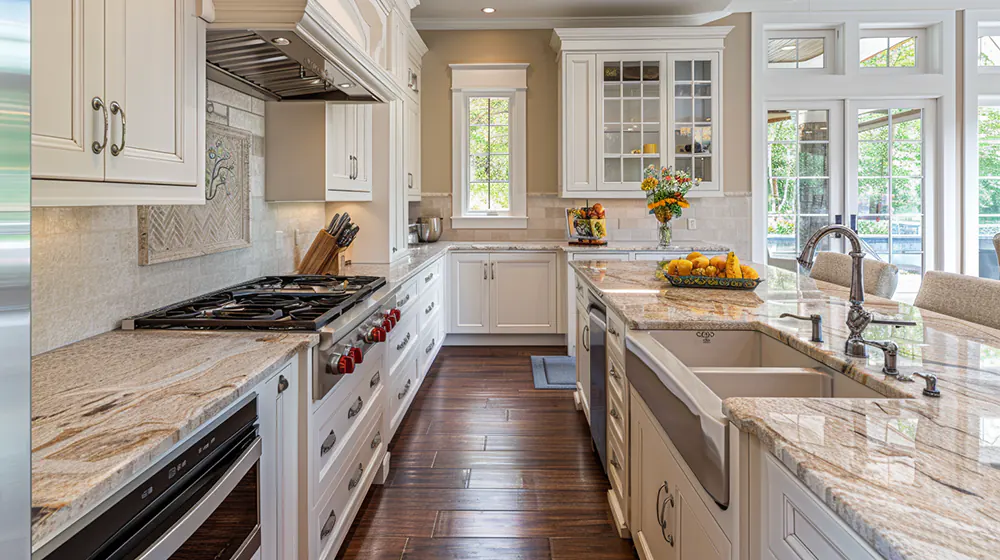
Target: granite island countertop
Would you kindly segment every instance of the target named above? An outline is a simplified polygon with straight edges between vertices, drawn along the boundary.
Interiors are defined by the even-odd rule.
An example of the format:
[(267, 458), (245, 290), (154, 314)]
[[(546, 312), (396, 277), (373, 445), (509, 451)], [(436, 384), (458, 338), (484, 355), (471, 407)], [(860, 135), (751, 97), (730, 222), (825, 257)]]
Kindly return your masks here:
[(150, 466), (176, 444), (277, 371), (298, 352), (318, 343), (318, 335), (259, 332), (118, 331), (100, 335), (33, 357), (32, 368), (32, 548), (37, 549), (124, 486), (134, 476)]
[[(653, 262), (612, 262), (594, 266), (576, 261), (572, 265), (594, 289), (602, 291), (604, 301), (633, 329), (753, 329), (772, 336), (891, 398), (881, 399), (730, 398), (723, 401), (723, 412), (737, 427), (756, 436), (764, 447), (879, 553), (889, 559), (1000, 559), (1000, 331), (870, 295), (865, 308), (878, 314), (917, 321), (917, 327), (871, 326), (866, 333), (873, 340), (893, 339), (900, 345), (899, 370), (936, 373), (942, 396), (936, 399), (921, 395), (922, 381), (904, 383), (881, 373), (882, 355), (876, 351), (868, 358), (848, 358), (842, 350), (848, 333), (845, 323), (848, 289), (772, 267), (757, 266), (766, 281), (753, 292), (673, 288), (654, 278)], [(784, 312), (823, 315), (825, 343), (811, 343), (809, 322), (777, 318)]]

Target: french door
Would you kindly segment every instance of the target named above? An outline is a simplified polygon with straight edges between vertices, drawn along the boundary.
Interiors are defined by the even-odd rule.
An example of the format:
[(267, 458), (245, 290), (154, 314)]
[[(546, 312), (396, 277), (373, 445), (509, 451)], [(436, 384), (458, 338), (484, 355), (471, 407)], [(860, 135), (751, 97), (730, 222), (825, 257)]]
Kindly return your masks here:
[(930, 178), (934, 177), (934, 102), (920, 100), (878, 101), (851, 101), (846, 103), (848, 149), (847, 156), (846, 206), (849, 224), (882, 260), (896, 265), (901, 271), (896, 297), (912, 297), (918, 291), (928, 256), (933, 254), (933, 190)]

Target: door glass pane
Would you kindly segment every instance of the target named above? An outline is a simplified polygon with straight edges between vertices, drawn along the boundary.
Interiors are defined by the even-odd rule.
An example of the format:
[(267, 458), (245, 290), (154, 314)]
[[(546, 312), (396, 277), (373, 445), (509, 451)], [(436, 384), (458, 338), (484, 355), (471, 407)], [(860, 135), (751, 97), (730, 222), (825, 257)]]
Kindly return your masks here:
[(978, 65), (981, 67), (995, 67), (1000, 66), (1000, 34), (995, 35), (988, 35), (979, 37), (978, 46)]
[(1000, 106), (981, 106), (978, 110), (978, 164), (979, 207), (978, 232), (979, 276), (986, 278), (1000, 279), (1000, 267), (997, 262), (997, 257), (992, 240), (995, 235), (1000, 234)]
[(861, 237), (876, 249), (882, 258), (900, 268), (900, 279), (896, 294), (900, 296), (913, 295), (918, 289), (923, 272), (924, 234), (922, 203), (924, 177), (922, 123), (923, 109), (899, 108), (895, 109), (858, 110), (858, 162), (857, 205), (852, 212), (857, 214), (857, 230)]
[[(767, 112), (768, 159), (767, 163), (769, 184), (767, 244), (770, 257), (786, 259), (797, 257), (805, 240), (821, 227), (831, 223), (830, 192), (830, 174), (829, 110), (774, 109)], [(820, 250), (829, 249), (829, 240), (824, 240)]]
[(659, 164), (660, 123), (662, 122), (660, 88), (661, 64), (657, 61), (610, 61), (604, 63), (603, 110), (604, 138), (603, 142), (604, 168), (604, 183), (615, 183), (627, 188), (632, 182), (637, 188), (642, 179), (643, 164)]

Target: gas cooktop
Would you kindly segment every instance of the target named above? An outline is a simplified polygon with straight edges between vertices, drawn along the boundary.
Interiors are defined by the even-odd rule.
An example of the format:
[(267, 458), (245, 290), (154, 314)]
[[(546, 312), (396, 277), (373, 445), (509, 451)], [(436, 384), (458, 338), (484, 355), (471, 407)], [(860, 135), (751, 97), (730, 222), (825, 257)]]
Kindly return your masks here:
[(169, 306), (123, 321), (123, 329), (201, 329), (208, 330), (231, 329), (287, 330), (316, 331), (339, 317), (350, 308), (387, 283), (382, 277), (301, 275), (303, 276), (266, 276)]

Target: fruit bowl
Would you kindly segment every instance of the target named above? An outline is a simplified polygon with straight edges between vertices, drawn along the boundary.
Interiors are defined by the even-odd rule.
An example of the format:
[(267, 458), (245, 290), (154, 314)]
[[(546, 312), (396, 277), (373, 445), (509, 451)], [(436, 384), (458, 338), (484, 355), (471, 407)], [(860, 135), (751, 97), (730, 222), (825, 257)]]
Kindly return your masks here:
[(674, 287), (689, 288), (720, 289), (751, 291), (755, 290), (763, 281), (762, 279), (727, 278), (721, 277), (697, 276), (692, 275), (684, 276), (671, 275), (667, 274), (661, 269), (657, 269), (656, 273), (656, 277), (661, 280), (668, 282)]

